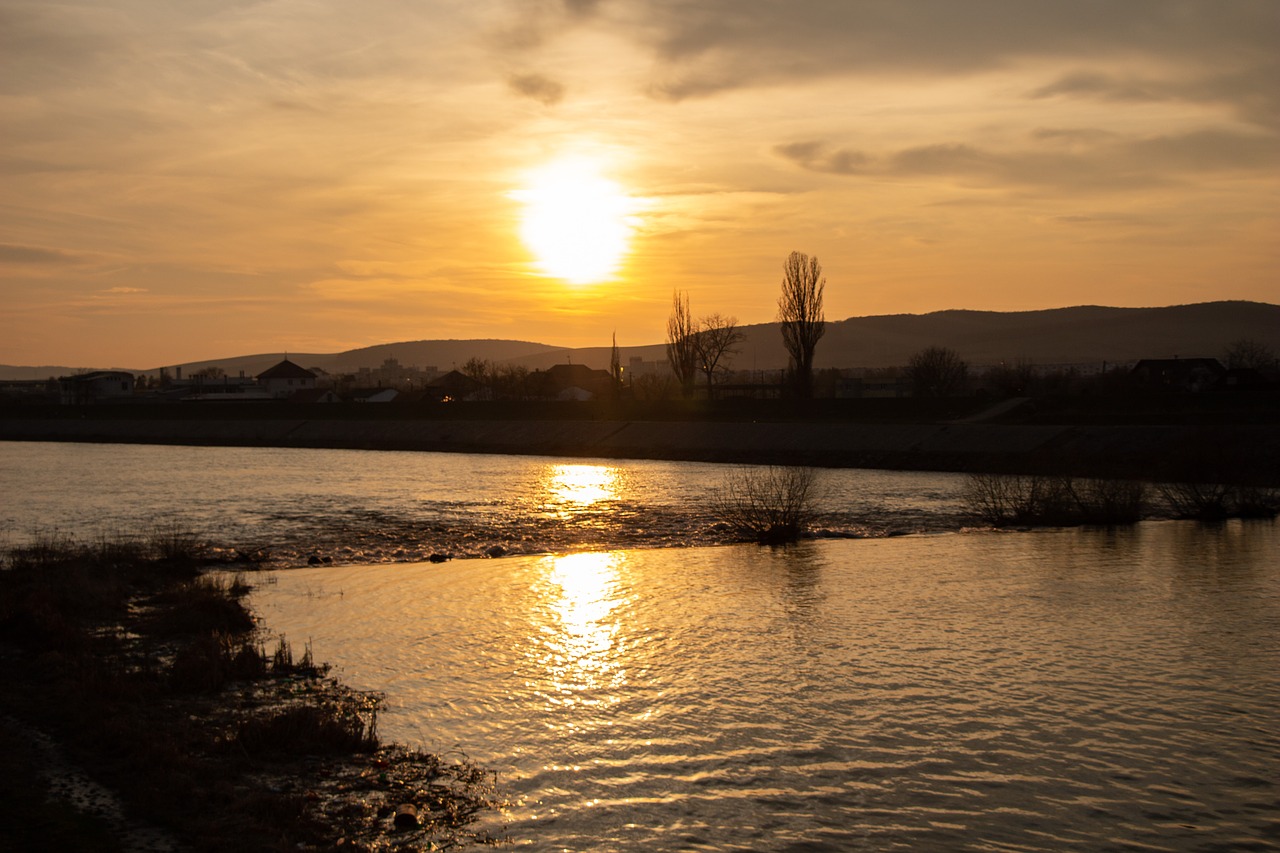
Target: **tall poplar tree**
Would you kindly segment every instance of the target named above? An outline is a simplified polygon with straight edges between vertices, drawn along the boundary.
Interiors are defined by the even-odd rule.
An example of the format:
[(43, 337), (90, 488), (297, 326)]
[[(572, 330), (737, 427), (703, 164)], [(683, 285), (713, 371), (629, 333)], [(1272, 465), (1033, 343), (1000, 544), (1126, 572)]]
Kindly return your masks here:
[(806, 398), (812, 397), (812, 380), (814, 353), (818, 342), (825, 332), (823, 298), (826, 280), (817, 257), (794, 251), (786, 259), (778, 306), (778, 314), (784, 345), (790, 356), (790, 374), (797, 397)]

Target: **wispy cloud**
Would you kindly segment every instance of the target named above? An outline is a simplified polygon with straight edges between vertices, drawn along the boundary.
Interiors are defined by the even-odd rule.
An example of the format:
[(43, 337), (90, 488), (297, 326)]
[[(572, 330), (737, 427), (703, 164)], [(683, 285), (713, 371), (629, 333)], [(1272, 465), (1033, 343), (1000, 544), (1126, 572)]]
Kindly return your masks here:
[(79, 263), (82, 258), (76, 254), (54, 249), (48, 249), (30, 246), (7, 244), (0, 244), (0, 264), (39, 265), (63, 265)]

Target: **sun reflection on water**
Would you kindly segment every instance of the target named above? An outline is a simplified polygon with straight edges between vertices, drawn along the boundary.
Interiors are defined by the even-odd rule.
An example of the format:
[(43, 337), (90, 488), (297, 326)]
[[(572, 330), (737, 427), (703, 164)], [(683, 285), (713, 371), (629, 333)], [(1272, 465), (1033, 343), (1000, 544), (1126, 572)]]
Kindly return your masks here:
[(620, 584), (619, 569), (626, 558), (622, 552), (607, 553), (579, 553), (545, 558), (543, 580), (537, 585), (546, 608), (539, 608), (544, 615), (537, 655), (546, 681), (545, 690), (551, 702), (563, 706), (609, 703), (611, 695), (626, 683), (619, 641), (620, 627), (616, 611), (624, 596)]
[(610, 466), (567, 464), (554, 466), (551, 473), (549, 488), (553, 497), (566, 504), (589, 505), (618, 497), (619, 477), (618, 471)]

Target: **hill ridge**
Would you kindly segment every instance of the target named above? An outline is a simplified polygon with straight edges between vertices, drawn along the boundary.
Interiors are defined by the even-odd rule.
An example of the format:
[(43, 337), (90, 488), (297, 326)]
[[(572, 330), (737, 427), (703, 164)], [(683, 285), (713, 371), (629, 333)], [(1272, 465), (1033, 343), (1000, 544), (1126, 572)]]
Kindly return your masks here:
[[(1086, 305), (1008, 312), (958, 308), (922, 313), (868, 315), (827, 321), (827, 330), (816, 351), (816, 367), (885, 367), (905, 364), (911, 354), (931, 345), (950, 347), (975, 367), (1023, 358), (1038, 364), (1124, 363), (1142, 358), (1220, 356), (1233, 341), (1248, 337), (1280, 353), (1280, 305), (1242, 300), (1222, 300), (1165, 306), (1135, 307)], [(474, 357), (540, 369), (569, 360), (595, 368), (607, 368), (611, 346), (573, 348), (506, 338), (455, 338), (385, 343), (333, 353), (288, 353), (291, 361), (337, 373), (380, 366), (386, 358), (395, 358), (403, 365), (449, 370)], [(731, 365), (739, 369), (776, 370), (786, 366), (787, 356), (774, 322), (741, 326), (745, 337)], [(231, 374), (255, 375), (285, 357), (283, 351), (175, 364), (167, 369), (190, 371), (212, 364)], [(85, 368), (0, 366), (0, 379), (37, 379), (69, 374)], [(625, 366), (631, 358), (660, 363), (665, 361), (665, 343), (619, 347)], [(131, 372), (155, 374), (159, 367)]]

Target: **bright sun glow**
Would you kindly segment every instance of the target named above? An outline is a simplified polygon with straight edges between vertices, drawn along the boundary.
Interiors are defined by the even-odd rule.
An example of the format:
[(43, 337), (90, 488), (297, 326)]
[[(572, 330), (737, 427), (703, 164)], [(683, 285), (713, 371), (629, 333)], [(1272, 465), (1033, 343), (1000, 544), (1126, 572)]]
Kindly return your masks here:
[(545, 273), (575, 284), (594, 283), (610, 279), (625, 254), (633, 228), (631, 217), (638, 205), (618, 184), (602, 176), (593, 161), (575, 157), (556, 161), (530, 174), (525, 188), (510, 195), (525, 204), (521, 230), (522, 239), (536, 257), (539, 265)]

